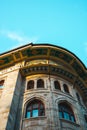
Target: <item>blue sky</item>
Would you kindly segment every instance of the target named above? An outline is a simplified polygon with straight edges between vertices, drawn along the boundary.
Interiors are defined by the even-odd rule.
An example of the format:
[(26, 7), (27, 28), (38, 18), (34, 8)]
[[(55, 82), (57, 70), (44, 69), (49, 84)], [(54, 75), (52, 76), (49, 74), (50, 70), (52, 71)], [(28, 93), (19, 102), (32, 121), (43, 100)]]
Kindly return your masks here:
[(26, 44), (31, 42), (36, 43), (48, 43), (60, 46), (65, 48), (72, 52), (81, 59), (83, 63), (87, 66), (87, 0), (0, 0), (0, 53), (2, 53), (12, 49)]

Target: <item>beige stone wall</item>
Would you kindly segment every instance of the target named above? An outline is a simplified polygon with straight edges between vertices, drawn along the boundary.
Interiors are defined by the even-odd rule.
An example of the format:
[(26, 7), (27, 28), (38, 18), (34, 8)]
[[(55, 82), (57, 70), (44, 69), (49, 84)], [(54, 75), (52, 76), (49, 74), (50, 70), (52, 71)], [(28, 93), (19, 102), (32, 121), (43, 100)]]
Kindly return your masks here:
[[(87, 109), (84, 104), (82, 98), (81, 99), (82, 104), (79, 104), (77, 99), (76, 96), (76, 92), (79, 91), (75, 88), (73, 88), (73, 84), (59, 77), (54, 76), (42, 75), (36, 75), (25, 77), (21, 76), (20, 71), (19, 73), (19, 68), (15, 68), (9, 72), (8, 71), (4, 71), (4, 73), (0, 75), (0, 76), (1, 79), (5, 79), (5, 85), (2, 91), (0, 101), (0, 130), (78, 130), (85, 130), (87, 129), (87, 125), (84, 119), (84, 114), (86, 113)], [(30, 101), (32, 99), (39, 99), (44, 103), (45, 107), (45, 116), (43, 117), (39, 117), (35, 118), (25, 119), (26, 102)], [(73, 110), (75, 115), (76, 121), (76, 123), (72, 123), (68, 121), (62, 120), (64, 119), (59, 119), (58, 105), (61, 101), (65, 101), (69, 103)], [(27, 82), (30, 80), (34, 80), (35, 82), (34, 89), (30, 90), (27, 90)], [(44, 88), (38, 89), (37, 88), (37, 80), (40, 79), (41, 77), (44, 81)], [(57, 80), (58, 80), (60, 84), (61, 88), (61, 92), (60, 90), (55, 90), (54, 85), (54, 81)], [(63, 85), (65, 83), (68, 85), (70, 94), (67, 94), (64, 92)]]
[(0, 98), (1, 98), (3, 90), (4, 89), (0, 88)]
[[(16, 85), (16, 83), (18, 75), (18, 70), (2, 75), (2, 77), (5, 77), (5, 86), (4, 86), (2, 94), (0, 100), (0, 125), (1, 123), (0, 128), (1, 130), (5, 130), (7, 123), (10, 110), (12, 102), (15, 89)], [(13, 118), (14, 117), (10, 116), (11, 120), (13, 120)]]
[(0, 130), (13, 130), (15, 129), (15, 125), (17, 113), (17, 110), (19, 102), (20, 93), (22, 86), (21, 87), (22, 81), (22, 80), (21, 76), (19, 72), (19, 67), (20, 67), (17, 63), (17, 65), (11, 67), (0, 71), (0, 79), (3, 79), (5, 81), (4, 86), (0, 92), (1, 92), (0, 105)]

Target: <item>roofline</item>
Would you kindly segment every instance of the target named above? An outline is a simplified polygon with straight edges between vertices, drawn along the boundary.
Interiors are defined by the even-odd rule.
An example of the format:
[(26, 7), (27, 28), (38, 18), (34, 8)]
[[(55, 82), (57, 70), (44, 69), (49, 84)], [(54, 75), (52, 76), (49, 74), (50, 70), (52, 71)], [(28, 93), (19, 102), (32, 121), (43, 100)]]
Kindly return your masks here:
[(13, 51), (17, 51), (15, 50), (21, 49), (30, 45), (33, 46), (39, 46), (37, 45), (44, 46), (44, 45), (49, 46), (56, 47), (64, 50), (68, 52), (74, 56), (74, 58), (75, 56), (77, 60), (78, 59), (81, 64), (82, 64), (85, 69), (87, 69), (85, 64), (81, 61), (79, 57), (77, 57), (74, 53), (63, 47), (57, 46), (59, 45), (54, 45), (50, 43), (32, 43), (31, 41), (31, 43), (21, 46), (11, 50), (5, 52), (0, 54), (0, 56), (5, 55), (3, 54), (7, 54)]
[(0, 57), (1, 56), (5, 54), (9, 53), (13, 51), (16, 51), (18, 49), (22, 49), (20, 48), (26, 47), (33, 44), (34, 43), (30, 43), (25, 45), (24, 45), (13, 49), (2, 53), (0, 53)]

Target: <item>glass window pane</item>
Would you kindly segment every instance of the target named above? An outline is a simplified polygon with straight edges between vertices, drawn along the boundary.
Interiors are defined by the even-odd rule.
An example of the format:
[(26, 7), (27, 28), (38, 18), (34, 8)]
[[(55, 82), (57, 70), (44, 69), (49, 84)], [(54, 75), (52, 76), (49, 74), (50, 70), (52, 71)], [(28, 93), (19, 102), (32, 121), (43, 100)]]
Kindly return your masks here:
[(30, 113), (29, 110), (26, 114), (26, 118), (30, 118)]
[(28, 111), (31, 110), (31, 106), (30, 105), (27, 109)]
[(27, 85), (27, 89), (33, 89), (34, 87), (34, 81), (32, 80), (30, 80)]
[(41, 109), (39, 112), (39, 116), (44, 116), (45, 115), (44, 110), (45, 109)]
[(58, 81), (54, 81), (54, 83), (55, 89), (59, 89), (60, 91), (60, 85)]
[[(29, 118), (32, 117), (44, 116), (45, 115), (45, 111), (44, 106), (41, 101), (37, 100), (34, 100), (28, 104), (26, 109), (26, 113), (25, 117), (27, 118), (28, 116)], [(29, 113), (27, 113), (27, 112), (31, 112)]]
[(43, 104), (40, 104), (40, 109), (43, 109), (44, 108)]
[(69, 115), (68, 113), (64, 112), (64, 117), (65, 119), (70, 120)]
[(4, 80), (1, 80), (0, 82), (0, 86), (3, 87), (4, 84)]
[(37, 88), (44, 88), (44, 81), (41, 79), (40, 78), (37, 82)]
[(74, 116), (71, 116), (71, 121), (74, 122), (75, 122), (75, 120)]
[(38, 110), (33, 110), (32, 113), (32, 117), (38, 117)]
[(69, 120), (73, 122), (75, 122), (75, 119), (74, 114), (72, 110), (68, 105), (69, 104), (64, 103), (60, 103), (62, 104), (59, 104), (59, 114), (60, 118), (65, 118), (63, 119)]
[(38, 104), (33, 104), (33, 109), (38, 108)]
[(0, 84), (0, 88), (3, 88), (5, 86), (1, 85)]
[(63, 84), (64, 90), (65, 92), (69, 93), (69, 90), (67, 85), (65, 84)]
[(59, 117), (62, 118), (63, 118), (63, 115), (61, 111), (59, 113)]

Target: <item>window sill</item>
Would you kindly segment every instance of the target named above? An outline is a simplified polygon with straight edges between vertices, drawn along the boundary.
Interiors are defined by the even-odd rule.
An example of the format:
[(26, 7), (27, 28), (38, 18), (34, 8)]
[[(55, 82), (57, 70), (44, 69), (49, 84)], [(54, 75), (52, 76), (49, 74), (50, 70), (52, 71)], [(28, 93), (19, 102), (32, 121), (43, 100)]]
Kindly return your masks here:
[(43, 90), (41, 91), (48, 90), (47, 88), (38, 88), (36, 89), (31, 89), (25, 90), (24, 94), (25, 93), (26, 93), (34, 91)]
[(53, 92), (57, 93), (61, 92), (59, 93), (64, 94), (68, 96), (73, 97), (70, 93), (67, 93), (61, 90), (58, 90), (54, 89)]
[(3, 90), (3, 87), (0, 87), (0, 90)]
[(69, 123), (75, 126), (80, 127), (80, 125), (75, 122), (73, 122), (69, 120), (63, 119), (65, 118), (60, 118), (60, 120), (64, 122)]
[(28, 121), (32, 120), (30, 121), (35, 120), (43, 120), (47, 118), (46, 116), (40, 116), (38, 117), (34, 117), (28, 118), (24, 118), (23, 121), (30, 120)]

